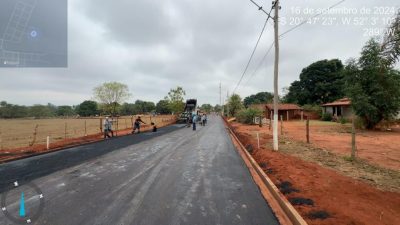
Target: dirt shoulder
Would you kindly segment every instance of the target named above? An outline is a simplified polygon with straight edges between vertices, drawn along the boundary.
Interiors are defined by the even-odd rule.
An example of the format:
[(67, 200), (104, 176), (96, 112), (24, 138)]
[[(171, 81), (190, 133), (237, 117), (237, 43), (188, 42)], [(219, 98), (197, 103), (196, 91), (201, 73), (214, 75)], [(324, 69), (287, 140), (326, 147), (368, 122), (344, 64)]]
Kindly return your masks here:
[[(378, 166), (394, 170), (400, 171), (400, 129), (397, 125), (390, 130), (392, 131), (373, 131), (357, 130), (356, 143), (358, 157)], [(314, 121), (310, 121), (310, 140), (313, 146), (331, 151), (332, 152), (339, 155), (349, 155), (351, 151), (351, 128), (350, 124), (344, 124), (330, 122)], [(289, 139), (304, 142), (306, 137), (305, 122), (297, 121), (285, 121), (283, 125), (284, 135)]]
[[(271, 134), (267, 127), (249, 126), (231, 122), (231, 127), (245, 146), (251, 150), (253, 156), (267, 174), (292, 203), (309, 224), (400, 224), (400, 186), (399, 182), (400, 178), (398, 171), (390, 170), (371, 165), (364, 161), (358, 162), (349, 162), (342, 157), (314, 146), (287, 139), (281, 140), (279, 153), (270, 149), (272, 138)], [(260, 149), (258, 149), (256, 135), (258, 131), (260, 138)]]

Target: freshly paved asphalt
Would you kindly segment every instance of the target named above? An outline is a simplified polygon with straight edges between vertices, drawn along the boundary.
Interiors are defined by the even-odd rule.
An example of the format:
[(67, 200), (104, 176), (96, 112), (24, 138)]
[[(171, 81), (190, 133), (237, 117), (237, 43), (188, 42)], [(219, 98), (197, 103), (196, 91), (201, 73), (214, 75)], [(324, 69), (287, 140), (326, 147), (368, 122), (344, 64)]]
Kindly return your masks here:
[[(270, 208), (265, 201), (242, 160), (234, 148), (221, 119), (217, 117), (211, 117), (206, 127), (199, 126), (197, 131), (177, 125), (161, 129), (156, 133), (145, 133), (116, 138), (4, 164), (0, 164), (0, 193), (4, 194), (11, 188), (14, 180), (23, 185), (30, 181), (40, 187), (44, 195), (45, 206), (42, 216), (33, 224), (70, 225), (86, 224), (91, 225), (103, 224), (108, 225), (126, 225), (141, 224), (146, 225), (165, 224), (169, 225), (188, 224), (193, 225), (242, 224), (273, 225), (278, 223)], [(12, 224), (0, 211), (0, 225)]]

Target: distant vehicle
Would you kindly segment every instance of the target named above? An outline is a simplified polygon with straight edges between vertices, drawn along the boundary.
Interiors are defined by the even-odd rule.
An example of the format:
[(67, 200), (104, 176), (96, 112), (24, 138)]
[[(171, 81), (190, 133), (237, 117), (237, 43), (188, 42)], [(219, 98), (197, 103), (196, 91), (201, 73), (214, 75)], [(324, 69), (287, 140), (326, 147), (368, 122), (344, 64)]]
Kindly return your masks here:
[(185, 123), (190, 119), (190, 115), (196, 110), (197, 103), (197, 99), (188, 99), (186, 102), (184, 110), (179, 117), (178, 122), (179, 123)]

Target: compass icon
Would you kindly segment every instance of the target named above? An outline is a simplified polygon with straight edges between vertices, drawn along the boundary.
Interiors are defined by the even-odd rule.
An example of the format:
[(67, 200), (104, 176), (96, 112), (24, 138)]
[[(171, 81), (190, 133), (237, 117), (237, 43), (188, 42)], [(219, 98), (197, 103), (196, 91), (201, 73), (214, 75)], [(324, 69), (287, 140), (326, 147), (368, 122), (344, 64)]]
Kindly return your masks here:
[(7, 192), (3, 193), (1, 197), (1, 210), (8, 219), (16, 224), (29, 224), (35, 222), (40, 216), (43, 211), (44, 205), (44, 196), (42, 192), (38, 186), (33, 183), (28, 183), (24, 185), (19, 185), (18, 181), (13, 183), (13, 188)]

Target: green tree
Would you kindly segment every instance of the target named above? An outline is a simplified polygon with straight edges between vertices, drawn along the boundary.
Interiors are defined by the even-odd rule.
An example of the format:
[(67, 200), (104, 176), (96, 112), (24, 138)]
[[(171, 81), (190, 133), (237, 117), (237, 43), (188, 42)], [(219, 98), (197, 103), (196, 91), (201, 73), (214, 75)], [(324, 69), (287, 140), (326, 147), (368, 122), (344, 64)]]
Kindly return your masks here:
[(99, 113), (98, 109), (98, 105), (97, 102), (88, 100), (85, 101), (81, 103), (81, 104), (77, 106), (75, 110), (77, 114), (84, 117), (93, 116), (97, 115)]
[(29, 108), (27, 106), (13, 105), (11, 107), (12, 117), (9, 118), (20, 118), (27, 117), (29, 114)]
[(0, 104), (0, 118), (13, 118), (13, 111), (12, 109), (13, 105), (8, 103), (5, 101), (1, 101)]
[(182, 112), (183, 112), (185, 105), (184, 101), (184, 97), (186, 94), (182, 87), (179, 87), (179, 86), (175, 89), (171, 89), (168, 94), (168, 96), (164, 99), (167, 100), (169, 103), (169, 107), (172, 113), (173, 112), (174, 114), (178, 114)]
[(203, 104), (200, 108), (201, 110), (207, 112), (205, 113), (210, 113), (213, 109), (212, 105), (208, 104)]
[(272, 93), (266, 92), (260, 92), (254, 95), (249, 96), (245, 98), (244, 99), (244, 105), (246, 108), (253, 104), (260, 104), (267, 103), (271, 103), (273, 100), (274, 95)]
[(36, 104), (38, 105), (31, 106), (29, 110), (29, 115), (36, 118), (42, 118), (51, 117), (55, 115), (51, 106), (47, 105), (42, 105)]
[(155, 104), (152, 102), (144, 101), (140, 100), (136, 100), (135, 103), (135, 110), (136, 114), (142, 114), (151, 112), (155, 110)]
[(214, 106), (213, 109), (214, 112), (221, 112), (222, 110), (222, 106), (218, 104)]
[(376, 41), (372, 39), (363, 47), (359, 61), (351, 60), (346, 67), (346, 88), (347, 96), (351, 99), (354, 112), (363, 120), (364, 124), (367, 129), (373, 129), (382, 119), (389, 120), (399, 112), (400, 108), (400, 72), (389, 67), (387, 67), (385, 59), (382, 57), (380, 44)]
[(71, 116), (75, 115), (75, 113), (72, 107), (70, 106), (58, 106), (56, 111), (56, 115), (59, 116)]
[(246, 109), (244, 109), (238, 112), (237, 114), (237, 118), (239, 122), (247, 124), (253, 124), (254, 122), (254, 118), (262, 116), (262, 111), (258, 109), (250, 108)]
[(156, 108), (156, 112), (162, 114), (171, 114), (171, 110), (170, 109), (168, 100), (161, 100), (157, 103)]
[(229, 115), (232, 116), (236, 116), (236, 113), (243, 109), (244, 107), (242, 103), (241, 97), (237, 94), (232, 94), (234, 95), (230, 96), (228, 103), (229, 111)]
[(1, 101), (3, 102), (0, 102), (0, 118), (18, 118), (27, 117), (28, 115), (28, 109), (26, 106), (22, 106), (10, 104), (5, 101)]
[(120, 114), (123, 115), (132, 115), (137, 114), (136, 111), (135, 104), (129, 103), (125, 103), (121, 105), (120, 110)]
[(301, 105), (310, 104), (320, 104), (330, 102), (338, 99), (344, 97), (343, 85), (344, 87), (343, 71), (344, 67), (341, 61), (337, 59), (330, 60), (323, 60), (313, 63), (309, 66), (303, 69), (300, 75), (300, 80), (292, 83), (287, 94), (284, 98), (285, 102), (296, 103)]
[(129, 89), (127, 85), (125, 84), (120, 83), (116, 82), (109, 82), (107, 83), (103, 83), (102, 85), (95, 87), (93, 91), (95, 99), (99, 101), (104, 107), (104, 110), (114, 115), (117, 113), (117, 109), (119, 105), (120, 105), (126, 100), (130, 97)]
[(383, 57), (384, 62), (383, 62), (385, 67), (389, 67), (393, 65), (399, 60), (400, 54), (400, 11), (399, 11), (396, 17), (393, 21), (393, 23), (389, 26), (388, 31), (384, 37), (384, 41), (381, 47), (381, 54)]

